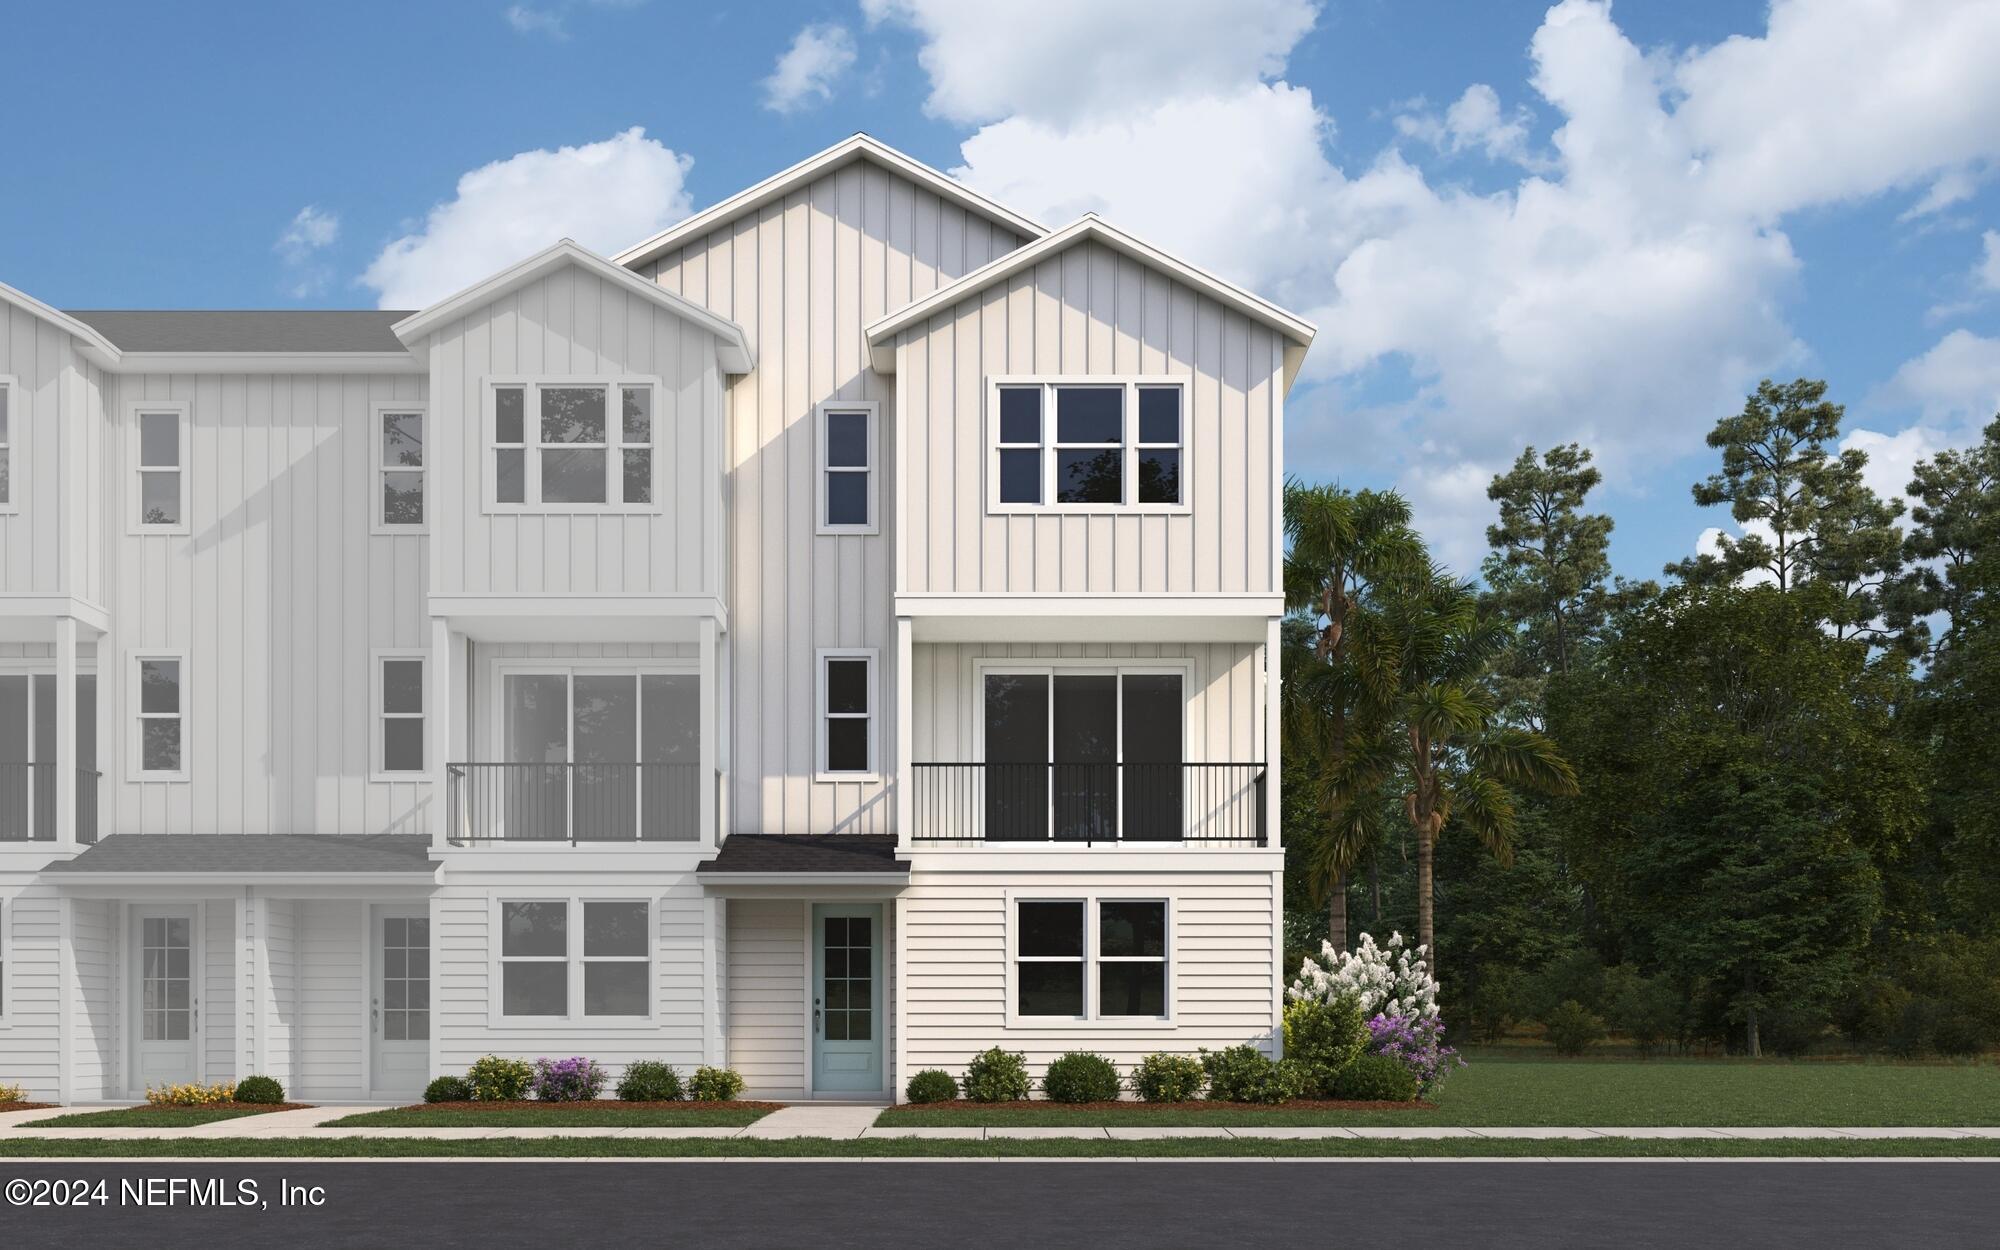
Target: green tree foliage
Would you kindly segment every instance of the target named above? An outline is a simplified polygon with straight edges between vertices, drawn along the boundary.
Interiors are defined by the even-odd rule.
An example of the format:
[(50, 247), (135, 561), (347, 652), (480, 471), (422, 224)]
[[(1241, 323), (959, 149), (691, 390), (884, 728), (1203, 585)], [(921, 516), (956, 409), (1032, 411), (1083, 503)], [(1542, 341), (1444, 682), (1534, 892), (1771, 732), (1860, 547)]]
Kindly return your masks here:
[(1941, 613), (1945, 621), (1937, 649), (1947, 652), (1957, 644), (1999, 579), (1993, 566), (2000, 536), (2000, 417), (1986, 426), (1981, 443), (1966, 450), (1946, 450), (1916, 465), (1907, 492), (1917, 501), (1910, 511), (1911, 526), (1905, 541), (1905, 554), (1913, 567), (1910, 580), (1915, 599), (1907, 607), (1915, 614)]

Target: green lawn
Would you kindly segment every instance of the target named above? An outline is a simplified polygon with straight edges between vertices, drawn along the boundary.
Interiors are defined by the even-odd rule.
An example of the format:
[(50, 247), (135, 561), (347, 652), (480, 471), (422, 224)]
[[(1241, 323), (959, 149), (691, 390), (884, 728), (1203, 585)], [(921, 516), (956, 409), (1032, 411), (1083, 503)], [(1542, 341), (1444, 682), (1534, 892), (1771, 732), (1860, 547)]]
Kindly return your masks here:
[(1387, 1141), (1367, 1139), (1285, 1140), (1211, 1139), (1120, 1141), (1081, 1139), (1000, 1140), (824, 1139), (763, 1140), (734, 1138), (646, 1139), (575, 1137), (539, 1139), (212, 1139), (58, 1140), (26, 1138), (0, 1141), (0, 1158), (265, 1158), (269, 1157), (532, 1158), (1295, 1158), (1648, 1157), (1656, 1158), (1775, 1157), (2000, 1157), (2000, 1140), (1737, 1140), (1705, 1139), (1670, 1141), (1613, 1138), (1545, 1141), (1488, 1139)]
[(877, 1121), (883, 1126), (945, 1126), (1228, 1125), (1608, 1127), (1643, 1126), (1913, 1127), (2000, 1126), (2000, 1065), (1668, 1060), (1612, 1062), (1475, 1059), (1470, 1067), (1453, 1073), (1435, 1111), (1289, 1111), (1264, 1109), (1072, 1111), (1055, 1106), (1006, 1111), (890, 1109)]
[(66, 1114), (17, 1126), (23, 1128), (46, 1127), (79, 1128), (104, 1127), (129, 1128), (186, 1128), (245, 1116), (267, 1113), (262, 1110), (237, 1107), (212, 1108), (143, 1106)]
[(770, 1113), (767, 1108), (678, 1110), (670, 1108), (637, 1108), (629, 1110), (602, 1108), (565, 1108), (553, 1106), (483, 1111), (443, 1111), (414, 1108), (400, 1108), (353, 1115), (329, 1122), (327, 1127), (401, 1127), (418, 1128), (463, 1127), (722, 1127), (747, 1125)]

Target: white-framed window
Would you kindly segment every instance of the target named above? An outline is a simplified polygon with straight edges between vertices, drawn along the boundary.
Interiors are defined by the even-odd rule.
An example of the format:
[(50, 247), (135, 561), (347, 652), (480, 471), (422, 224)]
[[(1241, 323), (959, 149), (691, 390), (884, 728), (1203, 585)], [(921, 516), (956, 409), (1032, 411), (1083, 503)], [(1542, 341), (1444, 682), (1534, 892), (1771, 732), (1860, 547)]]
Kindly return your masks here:
[(483, 417), (487, 433), (486, 504), (491, 511), (558, 512), (657, 511), (655, 454), (658, 379), (628, 377), (583, 377), (579, 378), (489, 378)]
[(555, 897), (496, 901), (500, 993), (498, 1016), (518, 1020), (564, 1021), (576, 1019), (644, 1021), (652, 1018), (652, 902), (646, 899)]
[(0, 514), (18, 512), (18, 505), (14, 495), (12, 469), (15, 457), (14, 452), (26, 417), (24, 406), (15, 402), (17, 383), (13, 377), (0, 374)]
[(823, 534), (878, 534), (879, 405), (873, 401), (827, 402), (817, 409), (818, 476), (816, 502), (816, 532)]
[(131, 531), (135, 533), (186, 534), (190, 532), (189, 449), (190, 406), (184, 401), (134, 401), (130, 406), (130, 455), (133, 468), (130, 487)]
[(991, 377), (987, 399), (987, 504), (989, 512), (1066, 511), (1097, 512), (1180, 512), (1189, 509), (1185, 465), (1188, 387), (1184, 380), (1160, 377), (1082, 377)]
[(1171, 903), (1162, 897), (1077, 896), (1059, 897), (1024, 895), (1008, 900), (1011, 956), (1010, 1018), (1037, 1023), (1071, 1021), (1171, 1022), (1173, 1011), (1170, 979)]
[(861, 648), (822, 649), (818, 653), (817, 707), (818, 773), (821, 780), (833, 781), (870, 779), (878, 773), (877, 650)]
[(371, 406), (376, 437), (376, 498), (374, 506), (374, 531), (378, 533), (422, 533), (427, 523), (427, 408), (422, 402), (380, 401)]
[(186, 780), (188, 675), (185, 652), (147, 651), (133, 654), (131, 662), (132, 692), (132, 758), (134, 771), (141, 780)]
[(382, 650), (374, 653), (371, 761), (374, 781), (420, 780), (428, 763), (426, 702), (427, 696), (426, 652), (414, 650)]

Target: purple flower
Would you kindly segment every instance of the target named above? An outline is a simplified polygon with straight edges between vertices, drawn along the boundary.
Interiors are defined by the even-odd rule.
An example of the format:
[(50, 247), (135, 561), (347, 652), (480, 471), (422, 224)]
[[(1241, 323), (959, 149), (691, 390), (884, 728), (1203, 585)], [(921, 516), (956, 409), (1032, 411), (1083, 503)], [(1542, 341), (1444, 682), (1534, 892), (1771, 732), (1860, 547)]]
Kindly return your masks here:
[(1434, 1017), (1427, 1019), (1406, 1015), (1377, 1015), (1366, 1022), (1370, 1037), (1367, 1051), (1394, 1059), (1410, 1070), (1417, 1080), (1419, 1098), (1433, 1098), (1453, 1067), (1468, 1066), (1454, 1048), (1444, 1045), (1442, 1020)]
[(581, 1056), (555, 1060), (540, 1058), (535, 1061), (534, 1095), (537, 1100), (551, 1102), (567, 1102), (595, 1100), (601, 1092), (606, 1080), (605, 1074), (593, 1060)]

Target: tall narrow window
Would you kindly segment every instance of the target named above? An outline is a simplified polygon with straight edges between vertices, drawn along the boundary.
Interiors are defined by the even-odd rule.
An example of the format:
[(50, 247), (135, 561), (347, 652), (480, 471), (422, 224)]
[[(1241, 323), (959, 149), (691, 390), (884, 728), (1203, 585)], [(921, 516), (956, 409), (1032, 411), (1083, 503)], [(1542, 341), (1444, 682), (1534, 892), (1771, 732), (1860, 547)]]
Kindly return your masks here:
[(188, 411), (185, 404), (140, 404), (134, 410), (133, 462), (134, 466), (134, 529), (141, 532), (186, 532), (188, 523), (188, 476), (186, 463)]
[(622, 455), (622, 499), (625, 504), (649, 504), (653, 497), (653, 391), (646, 387), (624, 387), (622, 391), (623, 450)]
[(1123, 450), (1124, 431), (1123, 392), (1121, 388), (1065, 386), (1055, 388), (1057, 433), (1055, 449), (1055, 502), (1062, 504), (1104, 505), (1124, 503)]
[(1043, 388), (1039, 386), (1009, 386), (1000, 388), (997, 439), (997, 498), (1001, 504), (1032, 505), (1042, 503), (1043, 468), (1041, 403)]
[(533, 511), (570, 512), (651, 508), (656, 503), (656, 383), (649, 380), (567, 379), (494, 382), (491, 386), (491, 475), (488, 498), (490, 506)]
[(1137, 502), (1141, 504), (1179, 504), (1181, 500), (1180, 470), (1181, 454), (1181, 389), (1177, 386), (1140, 386), (1138, 390), (1139, 409), (1136, 448), (1137, 470)]
[(518, 386), (502, 386), (494, 390), (495, 502), (502, 504), (521, 504), (525, 502), (526, 467), (525, 432), (525, 388)]
[(573, 386), (546, 386), (539, 389), (539, 441), (540, 497), (544, 503), (571, 504), (602, 504), (608, 499), (606, 475), (608, 438), (605, 389), (601, 387)]
[(380, 480), (377, 521), (378, 528), (385, 531), (406, 530), (424, 525), (426, 518), (425, 495), (426, 476), (425, 437), (426, 414), (420, 407), (377, 405), (375, 409), (380, 432), (378, 469)]
[(184, 675), (184, 660), (178, 656), (147, 655), (136, 657), (137, 741), (138, 772), (155, 777), (175, 777), (184, 775)]
[(11, 491), (11, 471), (14, 440), (10, 407), (13, 385), (12, 378), (0, 377), (0, 511), (12, 511), (14, 502)]
[(1098, 1016), (1103, 1017), (1158, 1017), (1166, 1015), (1166, 904), (1159, 900), (1131, 901), (1101, 901), (1098, 906)]
[(877, 447), (877, 405), (870, 403), (825, 404), (819, 409), (818, 436), (820, 467), (818, 491), (818, 532), (825, 534), (855, 533), (868, 535), (878, 531), (876, 475)]
[(510, 901), (500, 903), (502, 1003), (503, 1016), (564, 1017), (569, 1014), (569, 979), (568, 902), (564, 900)]
[(385, 654), (378, 656), (378, 689), (377, 722), (379, 732), (376, 748), (377, 772), (384, 775), (421, 774), (425, 767), (425, 659), (417, 654)]
[(651, 1015), (649, 985), (650, 974), (649, 905), (642, 901), (586, 901), (582, 904), (584, 937), (583, 962), (584, 1015), (641, 1017)]
[(820, 710), (820, 772), (832, 779), (847, 775), (866, 775), (875, 772), (874, 694), (874, 652), (870, 650), (821, 651)]

